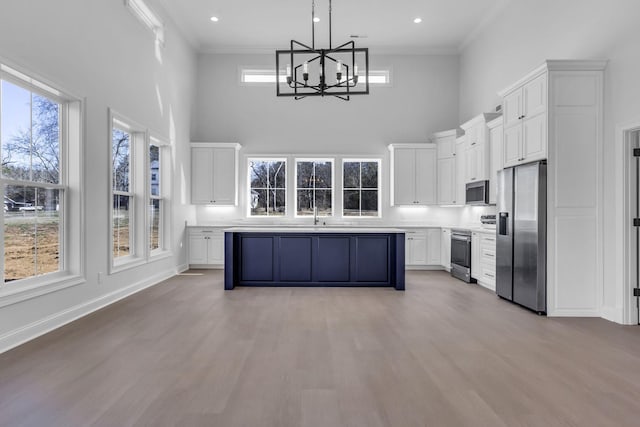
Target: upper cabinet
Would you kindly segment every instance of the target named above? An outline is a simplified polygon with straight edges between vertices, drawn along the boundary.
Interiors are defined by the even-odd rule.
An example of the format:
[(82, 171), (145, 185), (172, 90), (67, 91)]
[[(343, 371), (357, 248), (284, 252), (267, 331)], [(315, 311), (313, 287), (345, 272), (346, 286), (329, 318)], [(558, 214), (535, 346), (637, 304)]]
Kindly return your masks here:
[(466, 204), (466, 149), (466, 138), (464, 135), (456, 138), (455, 161), (455, 176), (454, 191), (455, 199), (453, 204), (463, 206)]
[(432, 142), (436, 144), (437, 148), (437, 203), (440, 205), (453, 205), (457, 203), (456, 196), (456, 139), (463, 133), (458, 129), (455, 129), (447, 131), (439, 132), (432, 136)]
[(437, 201), (437, 153), (435, 144), (421, 143), (413, 144), (391, 144), (389, 148), (391, 155), (391, 205), (435, 205)]
[(499, 116), (499, 113), (482, 113), (460, 126), (465, 132), (466, 147), (465, 160), (465, 184), (467, 183), (486, 180), (490, 179), (490, 153), (488, 140), (489, 136), (489, 131), (487, 123)]
[(238, 152), (241, 145), (234, 143), (191, 143), (191, 203), (226, 206), (237, 205), (238, 201), (237, 191), (238, 183), (237, 171), (238, 167)]
[(504, 118), (504, 135), (503, 166), (507, 167), (547, 158), (547, 128), (548, 78), (547, 69), (541, 69), (535, 74), (500, 93), (503, 98)]
[(490, 161), (490, 191), (489, 204), (496, 204), (497, 200), (497, 172), (502, 169), (503, 161), (503, 115), (487, 123), (489, 129)]

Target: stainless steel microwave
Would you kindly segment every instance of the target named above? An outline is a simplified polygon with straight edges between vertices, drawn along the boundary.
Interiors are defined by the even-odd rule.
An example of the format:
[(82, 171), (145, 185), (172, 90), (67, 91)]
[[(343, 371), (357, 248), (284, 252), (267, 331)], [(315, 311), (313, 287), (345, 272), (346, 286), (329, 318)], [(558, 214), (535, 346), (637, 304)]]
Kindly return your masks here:
[(479, 181), (466, 184), (466, 198), (465, 203), (468, 205), (489, 205), (489, 183), (488, 179), (483, 181)]

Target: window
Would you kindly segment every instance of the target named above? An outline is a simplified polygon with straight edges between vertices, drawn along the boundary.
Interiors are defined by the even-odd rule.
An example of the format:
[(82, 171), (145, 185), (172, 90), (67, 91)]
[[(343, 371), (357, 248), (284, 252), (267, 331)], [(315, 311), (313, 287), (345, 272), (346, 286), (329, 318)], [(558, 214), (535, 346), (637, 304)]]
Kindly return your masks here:
[(296, 160), (296, 216), (314, 216), (314, 208), (317, 208), (318, 215), (325, 216), (333, 216), (333, 161), (329, 159), (316, 159), (312, 160)]
[(134, 196), (130, 184), (131, 178), (130, 174), (131, 168), (131, 134), (125, 130), (114, 126), (112, 132), (112, 180), (113, 202), (112, 224), (113, 230), (113, 256), (116, 258), (127, 256), (131, 254), (131, 229), (130, 227), (133, 223), (132, 212)]
[(149, 216), (148, 220), (149, 234), (149, 249), (152, 255), (161, 251), (164, 249), (165, 233), (167, 222), (166, 216), (167, 212), (165, 201), (168, 193), (163, 177), (167, 175), (164, 168), (167, 163), (166, 158), (168, 154), (168, 144), (164, 143), (156, 138), (152, 137), (149, 146), (148, 157), (149, 176)]
[(343, 216), (348, 217), (380, 217), (379, 177), (380, 160), (343, 160)]
[[(240, 68), (240, 83), (250, 85), (270, 85), (276, 83), (276, 74), (275, 69)], [(391, 86), (391, 71), (388, 69), (383, 69), (381, 70), (369, 70), (369, 84), (379, 86)], [(282, 69), (280, 72), (280, 83), (286, 83), (286, 70)], [(364, 74), (360, 73), (358, 85), (366, 83), (366, 79)]]
[(81, 174), (80, 151), (80, 102), (51, 87), (0, 63), (0, 156), (2, 163), (0, 174), (0, 185), (3, 191), (2, 242), (0, 261), (0, 297), (10, 294), (13, 299), (23, 290), (33, 297), (35, 284), (39, 290), (35, 294), (46, 293), (51, 285), (59, 288), (61, 280), (70, 285), (81, 282), (81, 203), (80, 180)]
[(249, 179), (249, 212), (250, 216), (286, 216), (286, 159), (281, 158), (253, 159), (248, 159)]

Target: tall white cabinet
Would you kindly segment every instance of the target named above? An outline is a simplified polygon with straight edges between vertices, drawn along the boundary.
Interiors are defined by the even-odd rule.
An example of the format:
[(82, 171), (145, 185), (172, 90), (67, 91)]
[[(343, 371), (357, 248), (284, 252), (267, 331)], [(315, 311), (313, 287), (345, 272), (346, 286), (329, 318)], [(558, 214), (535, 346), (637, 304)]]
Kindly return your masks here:
[(238, 153), (241, 145), (234, 143), (191, 143), (191, 203), (224, 206), (233, 206), (238, 204), (238, 178), (237, 174), (238, 166)]
[(489, 204), (496, 204), (497, 200), (497, 172), (503, 168), (503, 116), (501, 116), (487, 123), (489, 130), (490, 154), (490, 160), (489, 164), (490, 172), (489, 174), (490, 184)]
[(503, 99), (504, 115), (504, 136), (503, 165), (507, 167), (547, 158), (547, 313), (551, 316), (600, 316), (602, 305), (603, 269), (603, 78), (606, 61), (588, 60), (550, 60), (499, 93)]
[(445, 131), (436, 133), (432, 136), (432, 142), (436, 144), (437, 148), (437, 203), (440, 205), (455, 205), (457, 201), (456, 180), (456, 139), (463, 133), (458, 129)]
[(391, 206), (406, 205), (435, 205), (437, 201), (437, 158), (436, 145), (429, 143), (413, 143), (409, 144), (392, 144), (388, 146), (391, 153)]

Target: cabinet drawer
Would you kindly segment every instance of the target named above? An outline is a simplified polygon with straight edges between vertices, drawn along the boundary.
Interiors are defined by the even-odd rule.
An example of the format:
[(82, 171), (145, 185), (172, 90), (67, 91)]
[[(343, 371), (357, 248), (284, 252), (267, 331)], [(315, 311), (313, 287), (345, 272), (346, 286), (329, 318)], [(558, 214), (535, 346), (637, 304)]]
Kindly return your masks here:
[(491, 266), (491, 268), (495, 269), (496, 263), (496, 254), (495, 249), (493, 249), (481, 248), (481, 264), (484, 266)]
[(224, 237), (224, 231), (219, 228), (211, 228), (203, 227), (201, 228), (190, 228), (188, 232), (189, 236), (199, 236)]
[(492, 286), (495, 286), (495, 279), (496, 275), (495, 272), (495, 268), (493, 269), (483, 266), (481, 269), (480, 280), (483, 282), (488, 284)]

